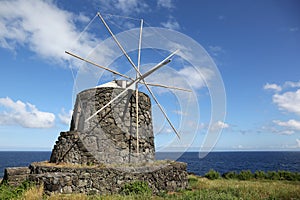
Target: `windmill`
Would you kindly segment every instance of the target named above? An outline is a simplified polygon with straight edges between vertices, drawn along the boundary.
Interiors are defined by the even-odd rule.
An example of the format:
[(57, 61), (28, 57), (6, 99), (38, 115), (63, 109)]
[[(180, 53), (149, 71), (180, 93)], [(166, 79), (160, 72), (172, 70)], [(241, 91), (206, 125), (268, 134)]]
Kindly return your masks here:
[[(150, 94), (170, 126), (180, 140), (180, 134), (176, 129), (167, 115), (165, 111), (157, 99), (149, 86), (153, 86), (166, 88), (185, 91), (190, 91), (190, 90), (153, 83), (147, 83), (145, 80), (146, 77), (148, 77), (157, 70), (171, 62), (171, 59), (179, 50), (173, 52), (163, 60), (145, 73), (141, 75), (140, 68), (141, 53), (142, 41), (143, 19), (140, 20), (140, 29), (138, 47), (137, 64), (134, 63), (128, 54), (118, 40), (100, 13), (98, 11), (97, 15), (100, 19), (112, 37), (113, 39), (135, 71), (135, 79), (111, 69), (107, 68), (87, 59), (81, 57), (75, 54), (68, 51), (64, 52), (76, 58), (98, 67), (114, 74), (122, 77), (130, 81), (126, 86), (123, 91), (113, 98), (107, 103), (94, 113), (88, 117), (85, 121), (86, 123), (118, 99), (130, 89), (135, 89), (136, 95), (136, 105), (139, 105), (138, 84), (143, 84), (146, 88)], [(136, 131), (137, 153), (139, 153), (139, 121), (138, 116), (139, 110), (139, 106), (136, 106), (136, 111), (135, 109), (137, 119), (136, 120)]]

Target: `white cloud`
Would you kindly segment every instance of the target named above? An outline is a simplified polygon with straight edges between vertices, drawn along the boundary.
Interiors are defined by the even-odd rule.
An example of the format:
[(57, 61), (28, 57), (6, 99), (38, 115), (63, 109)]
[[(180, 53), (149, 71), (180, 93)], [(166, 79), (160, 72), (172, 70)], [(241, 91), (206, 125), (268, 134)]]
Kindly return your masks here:
[(177, 72), (184, 77), (191, 86), (192, 87), (196, 89), (199, 89), (205, 86), (206, 86), (206, 81), (210, 80), (213, 76), (213, 72), (210, 69), (206, 68), (201, 69), (201, 75), (195, 68), (191, 67), (186, 67), (182, 69)]
[(214, 56), (218, 56), (219, 54), (224, 52), (225, 51), (221, 48), (223, 47), (217, 46), (209, 46), (209, 50)]
[(179, 115), (186, 116), (189, 114), (185, 112), (184, 112), (181, 110), (174, 110), (173, 112)]
[(175, 7), (172, 1), (173, 0), (158, 0), (157, 2), (157, 6), (163, 8), (171, 9)]
[(273, 97), (273, 101), (279, 108), (279, 109), (283, 110), (300, 115), (300, 89), (296, 90), (298, 91), (294, 91), (286, 92), (282, 94), (274, 94)]
[(260, 132), (268, 132), (276, 134), (285, 135), (291, 135), (295, 133), (295, 130), (293, 130), (290, 128), (286, 126), (280, 126), (278, 123), (281, 121), (279, 120), (273, 120), (273, 124), (272, 125), (264, 126), (262, 128)]
[(300, 148), (300, 139), (296, 139), (297, 144), (297, 148)]
[(18, 46), (27, 46), (38, 55), (48, 60), (61, 62), (70, 59), (70, 56), (66, 55), (63, 51), (72, 49), (81, 53), (88, 52), (99, 42), (92, 35), (87, 33), (83, 34), (81, 40), (76, 40), (80, 33), (77, 29), (75, 22), (87, 22), (88, 18), (82, 14), (78, 16), (64, 10), (59, 9), (52, 1), (43, 1), (29, 0), (25, 1), (21, 0), (12, 0), (10, 1), (1, 1), (0, 8), (0, 47), (7, 48), (13, 50), (17, 49)]
[(282, 89), (282, 87), (276, 84), (272, 84), (266, 83), (263, 88), (266, 90), (274, 90), (276, 92), (280, 92)]
[(286, 81), (284, 84), (280, 85), (274, 84), (274, 83), (272, 84), (266, 83), (263, 88), (266, 90), (274, 90), (276, 92), (280, 92), (284, 90), (286, 90), (290, 88), (300, 88), (300, 81), (296, 82), (290, 81)]
[(211, 130), (213, 131), (217, 131), (217, 130), (229, 128), (229, 124), (226, 123), (221, 121), (219, 121), (215, 122), (215, 123), (211, 125)]
[(130, 14), (134, 14), (148, 11), (149, 9), (149, 7), (145, 0), (108, 0), (110, 1), (104, 0), (99, 0), (101, 7), (102, 11), (103, 9), (110, 10), (116, 10), (122, 13), (127, 15)]
[(55, 115), (52, 113), (39, 111), (35, 106), (29, 103), (23, 103), (23, 102), (19, 100), (15, 102), (11, 99), (8, 97), (4, 98), (0, 98), (0, 106), (4, 106), (4, 111), (0, 112), (0, 125), (19, 125), (26, 128), (50, 128), (54, 126), (55, 120)]
[(170, 16), (168, 20), (166, 22), (162, 22), (161, 25), (166, 28), (169, 29), (176, 30), (180, 30), (180, 25), (174, 17)]
[(300, 81), (296, 82), (288, 81), (286, 83), (285, 81), (284, 87), (289, 88), (300, 88)]
[(279, 126), (285, 127), (293, 130), (297, 130), (300, 131), (300, 121), (299, 121), (292, 119), (287, 121), (274, 120), (273, 123), (277, 124)]
[(69, 111), (70, 112), (66, 113), (64, 108), (63, 108), (61, 113), (58, 114), (58, 116), (61, 122), (62, 123), (66, 125), (69, 125), (71, 121), (73, 112), (73, 110), (69, 110)]

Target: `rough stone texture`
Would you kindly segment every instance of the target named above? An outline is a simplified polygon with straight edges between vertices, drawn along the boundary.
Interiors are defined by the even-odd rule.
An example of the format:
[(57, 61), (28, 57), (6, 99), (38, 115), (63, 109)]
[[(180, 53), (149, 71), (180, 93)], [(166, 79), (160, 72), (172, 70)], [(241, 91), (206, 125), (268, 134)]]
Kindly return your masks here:
[(16, 186), (20, 185), (20, 184), (28, 179), (30, 173), (30, 169), (27, 167), (12, 167), (10, 168), (6, 168), (4, 174), (3, 180), (9, 184), (9, 185)]
[(152, 162), (155, 158), (154, 140), (151, 113), (151, 102), (149, 98), (146, 94), (139, 92), (139, 111), (138, 115), (139, 119), (139, 153), (137, 153), (136, 118), (136, 102), (135, 91), (130, 90), (122, 96), (118, 100), (107, 107), (86, 123), (86, 119), (108, 103), (112, 99), (124, 90), (120, 88), (105, 88), (94, 88), (82, 91), (77, 96), (71, 124), (70, 132), (62, 132), (52, 152), (50, 162), (65, 162), (83, 164), (90, 162), (103, 163), (129, 163)]
[(120, 192), (121, 188), (127, 183), (133, 182), (138, 180), (147, 182), (154, 193), (164, 190), (165, 191), (176, 191), (180, 189), (186, 189), (188, 184), (187, 179), (186, 164), (179, 162), (160, 162), (157, 164), (146, 165), (142, 167), (120, 167), (118, 168), (109, 166), (95, 167), (58, 167), (49, 166), (38, 163), (34, 163), (30, 166), (32, 175), (31, 173), (29, 180), (34, 181), (40, 184), (43, 183), (44, 187), (46, 193), (74, 193), (101, 194), (112, 194)]
[[(108, 106), (89, 121), (85, 122), (86, 119), (105, 105), (118, 94), (125, 89), (117, 88), (101, 87), (86, 90), (78, 94), (72, 118), (70, 131), (61, 133), (53, 149), (50, 162), (45, 162), (33, 163), (28, 167), (6, 168), (3, 180), (11, 185), (18, 185), (27, 180), (33, 181), (39, 184), (43, 184), (46, 193), (69, 193), (106, 194), (118, 193), (124, 185), (138, 180), (147, 182), (155, 194), (160, 190), (171, 191), (175, 191), (180, 189), (184, 189), (188, 186), (186, 167), (186, 163), (170, 161), (155, 161), (155, 153), (151, 111), (151, 102), (149, 98), (146, 94), (139, 92), (139, 111), (138, 115), (139, 119), (139, 142), (137, 145), (136, 126), (137, 117), (136, 114), (135, 91), (130, 90), (114, 103)], [(139, 147), (139, 153), (136, 152)]]
[(70, 131), (66, 132), (61, 132), (57, 142), (56, 143), (53, 150), (51, 155), (50, 162), (57, 163), (66, 162), (64, 163), (83, 164), (87, 164), (98, 163), (94, 156), (89, 152), (83, 143), (80, 136), (80, 132)]

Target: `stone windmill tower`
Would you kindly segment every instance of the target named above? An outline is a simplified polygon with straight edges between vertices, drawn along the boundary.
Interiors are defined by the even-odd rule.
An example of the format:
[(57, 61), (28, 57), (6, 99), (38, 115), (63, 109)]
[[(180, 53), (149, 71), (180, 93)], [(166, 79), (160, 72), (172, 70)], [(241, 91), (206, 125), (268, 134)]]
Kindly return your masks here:
[(100, 13), (97, 14), (129, 62), (136, 71), (136, 79), (134, 79), (111, 69), (101, 66), (91, 61), (67, 51), (66, 53), (76, 58), (96, 66), (100, 68), (127, 79), (129, 81), (123, 80), (114, 81), (80, 92), (77, 96), (70, 131), (61, 133), (61, 134), (53, 150), (50, 161), (55, 162), (86, 163), (134, 163), (149, 162), (153, 161), (155, 156), (154, 137), (153, 133), (150, 97), (146, 94), (138, 91), (138, 83), (145, 85), (150, 94), (160, 109), (170, 125), (179, 138), (179, 134), (173, 125), (162, 107), (157, 100), (149, 86), (155, 86), (187, 91), (186, 89), (178, 88), (157, 84), (146, 83), (144, 79), (163, 66), (169, 63), (171, 58), (180, 50), (175, 51), (147, 72), (143, 74), (140, 73), (140, 56), (142, 40), (143, 19), (141, 22), (137, 65), (135, 65), (127, 53), (112, 32)]
[[(78, 93), (74, 107), (70, 130), (61, 133), (53, 149), (50, 162), (40, 162), (32, 163), (29, 167), (9, 168), (5, 170), (5, 182), (19, 184), (26, 179), (44, 185), (45, 192), (49, 193), (53, 192), (66, 193), (78, 192), (82, 193), (105, 194), (117, 193), (122, 190), (124, 184), (131, 183), (137, 180), (147, 182), (155, 194), (161, 190), (168, 191), (175, 191), (179, 189), (184, 189), (188, 186), (186, 167), (185, 163), (170, 161), (155, 161), (155, 153), (150, 96), (138, 90), (138, 83), (144, 84), (155, 102), (178, 137), (179, 135), (148, 85), (167, 87), (172, 89), (185, 90), (184, 89), (155, 84), (146, 83), (144, 79), (163, 66), (169, 63), (171, 58), (177, 51), (171, 54), (147, 72), (142, 75), (139, 70), (140, 64), (140, 56), (143, 20), (141, 24), (138, 57), (138, 66), (135, 65), (111, 31), (99, 12), (98, 15), (128, 60), (136, 71), (136, 79), (132, 78), (110, 69), (99, 65), (69, 52), (65, 53), (127, 79), (125, 80), (112, 81), (102, 85), (82, 91)], [(67, 163), (72, 165), (60, 164)]]
[[(155, 156), (154, 140), (152, 124), (151, 109), (151, 102), (149, 97), (144, 93), (138, 91), (138, 105), (136, 102), (136, 94), (132, 89), (126, 92), (114, 103), (107, 107), (101, 112), (85, 123), (86, 118), (91, 115), (104, 106), (116, 96), (125, 90), (124, 85), (127, 81), (114, 81), (103, 85), (80, 92), (77, 96), (72, 119), (70, 130), (69, 132), (62, 132), (53, 150), (50, 162), (64, 162), (84, 164), (95, 163), (141, 163), (153, 161)], [(139, 138), (136, 137), (137, 121), (138, 119)], [(137, 117), (136, 109), (137, 105), (139, 108)]]

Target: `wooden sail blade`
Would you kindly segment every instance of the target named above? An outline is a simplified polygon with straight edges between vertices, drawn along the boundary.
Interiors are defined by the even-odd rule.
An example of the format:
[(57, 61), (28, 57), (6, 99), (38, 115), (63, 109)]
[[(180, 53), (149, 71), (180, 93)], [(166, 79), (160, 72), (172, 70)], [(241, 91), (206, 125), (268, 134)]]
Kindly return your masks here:
[(73, 53), (66, 51), (65, 52), (65, 53), (70, 55), (76, 58), (86, 62), (93, 65), (105, 70), (106, 70), (114, 74), (118, 75), (127, 79), (133, 80), (135, 79), (129, 78), (131, 77), (125, 75), (113, 70), (103, 66), (99, 65), (98, 64), (91, 61), (83, 58)]

